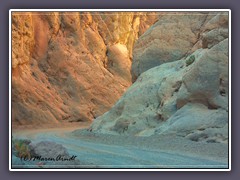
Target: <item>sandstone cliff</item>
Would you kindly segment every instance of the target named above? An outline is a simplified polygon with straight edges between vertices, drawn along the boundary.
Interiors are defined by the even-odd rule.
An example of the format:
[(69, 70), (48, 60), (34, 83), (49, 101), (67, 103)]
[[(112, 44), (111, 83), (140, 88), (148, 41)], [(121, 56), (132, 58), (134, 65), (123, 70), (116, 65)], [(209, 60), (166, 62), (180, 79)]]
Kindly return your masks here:
[(104, 13), (94, 12), (90, 13), (84, 12), (14, 12), (12, 15), (12, 117), (13, 127), (21, 125), (40, 125), (63, 122), (76, 122), (89, 121), (101, 115), (112, 107), (123, 93), (131, 84), (131, 75), (130, 71), (131, 67), (133, 45), (136, 39), (145, 32), (145, 30), (155, 23), (158, 17), (155, 13), (136, 13), (108, 12)]
[(228, 17), (227, 13), (212, 13), (198, 13), (190, 14), (188, 13), (162, 14), (157, 22), (146, 31), (136, 42), (133, 51), (133, 61), (131, 70), (134, 82), (110, 111), (99, 117), (92, 124), (91, 129), (96, 132), (115, 134), (121, 134), (145, 136), (149, 136), (155, 134), (169, 134), (173, 133), (178, 135), (195, 141), (218, 142), (227, 143), (228, 137), (228, 91), (229, 87), (228, 70)]

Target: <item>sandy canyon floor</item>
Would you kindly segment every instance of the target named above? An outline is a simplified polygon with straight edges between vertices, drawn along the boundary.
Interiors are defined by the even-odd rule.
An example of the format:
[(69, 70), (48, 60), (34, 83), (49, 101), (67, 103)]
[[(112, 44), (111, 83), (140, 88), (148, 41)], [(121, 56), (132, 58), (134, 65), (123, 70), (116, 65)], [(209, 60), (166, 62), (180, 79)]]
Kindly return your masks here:
[[(74, 165), (74, 168), (152, 168), (228, 168), (228, 160), (227, 156), (228, 152), (228, 145), (220, 143), (213, 143), (193, 142), (180, 137), (168, 136), (136, 137), (132, 136), (99, 134), (86, 131), (87, 124), (79, 129), (75, 127), (59, 128), (39, 129), (17, 130), (13, 132), (13, 137), (28, 139), (35, 143), (43, 141), (51, 141), (63, 145), (68, 151), (70, 155), (75, 155), (82, 165)], [(64, 165), (52, 166), (48, 166), (48, 168), (64, 168)], [(31, 165), (30, 168), (39, 168), (39, 165)], [(16, 168), (23, 166), (13, 165)], [(24, 168), (28, 168), (27, 164)]]

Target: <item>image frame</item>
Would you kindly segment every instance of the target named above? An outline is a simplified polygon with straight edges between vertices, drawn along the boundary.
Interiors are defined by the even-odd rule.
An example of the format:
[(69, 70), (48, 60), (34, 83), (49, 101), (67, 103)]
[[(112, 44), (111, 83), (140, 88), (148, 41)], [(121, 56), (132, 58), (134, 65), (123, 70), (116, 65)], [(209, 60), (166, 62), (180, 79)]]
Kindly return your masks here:
[[(9, 60), (10, 58), (9, 65), (9, 122), (9, 171), (231, 171), (231, 128), (232, 130), (231, 123), (231, 110), (232, 112), (231, 105), (231, 66), (231, 9), (10, 9), (9, 12)], [(11, 63), (12, 55), (12, 39), (11, 32), (12, 34), (11, 23), (11, 18), (12, 12), (57, 12), (55, 11), (66, 12), (66, 11), (73, 12), (80, 12), (78, 11), (87, 12), (105, 12), (109, 11), (114, 12), (140, 12), (138, 11), (153, 12), (153, 11), (160, 12), (183, 12), (202, 11), (211, 12), (209, 11), (219, 12), (221, 11), (228, 12), (229, 24), (229, 39), (228, 43), (229, 51), (228, 50), (229, 56), (228, 55), (229, 62), (228, 66), (229, 86), (229, 100), (228, 107), (229, 105), (228, 118), (228, 131), (229, 135), (228, 146), (228, 168), (219, 169), (207, 168), (202, 169), (190, 168), (189, 169), (185, 168), (173, 168), (169, 169), (165, 168), (159, 168), (155, 169), (147, 168), (90, 168), (92, 169), (80, 168), (73, 169), (67, 168), (45, 168), (41, 169), (35, 168), (27, 169), (17, 168), (12, 168), (12, 129), (12, 90), (12, 68)]]

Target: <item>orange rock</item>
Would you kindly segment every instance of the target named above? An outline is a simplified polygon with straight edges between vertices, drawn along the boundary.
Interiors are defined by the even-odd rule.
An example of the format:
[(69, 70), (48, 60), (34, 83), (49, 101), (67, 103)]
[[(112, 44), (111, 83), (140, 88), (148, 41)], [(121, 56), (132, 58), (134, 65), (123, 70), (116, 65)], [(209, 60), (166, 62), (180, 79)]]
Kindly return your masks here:
[[(20, 12), (14, 12), (12, 18), (12, 115), (13, 127), (33, 125), (36, 126), (47, 126), (50, 124), (58, 124), (62, 122), (78, 122), (91, 121), (109, 110), (131, 84), (131, 76), (130, 72), (132, 49), (135, 41), (148, 27), (156, 21), (157, 15), (148, 13), (128, 13), (118, 12), (114, 13), (62, 12), (36, 12), (32, 13)], [(151, 16), (150, 20), (145, 17)]]

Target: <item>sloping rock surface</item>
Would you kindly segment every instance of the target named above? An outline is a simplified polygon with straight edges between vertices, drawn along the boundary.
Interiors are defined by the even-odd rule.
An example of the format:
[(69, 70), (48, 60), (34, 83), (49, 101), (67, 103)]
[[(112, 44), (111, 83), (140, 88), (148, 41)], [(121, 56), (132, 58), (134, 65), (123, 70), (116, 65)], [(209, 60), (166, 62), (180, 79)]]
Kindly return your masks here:
[(91, 127), (91, 130), (102, 133), (147, 136), (158, 134), (169, 134), (173, 133), (194, 141), (219, 142), (227, 143), (228, 137), (228, 93), (229, 88), (228, 69), (229, 62), (228, 53), (228, 17), (227, 13), (198, 13), (190, 14), (162, 15), (159, 20), (140, 37), (134, 46), (133, 55), (132, 73), (134, 82), (110, 111), (95, 119)]

